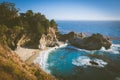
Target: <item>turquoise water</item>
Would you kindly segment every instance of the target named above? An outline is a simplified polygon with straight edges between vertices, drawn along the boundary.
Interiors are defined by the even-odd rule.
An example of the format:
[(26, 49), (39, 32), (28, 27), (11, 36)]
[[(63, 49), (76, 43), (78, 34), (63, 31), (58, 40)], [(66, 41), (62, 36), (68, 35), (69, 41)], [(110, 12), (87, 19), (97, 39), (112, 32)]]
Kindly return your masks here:
[[(53, 51), (49, 54), (49, 57), (47, 63), (49, 64), (48, 69), (51, 71), (51, 75), (52, 74), (58, 78), (60, 79), (67, 80), (115, 80), (115, 78), (120, 77), (120, 44), (119, 46), (115, 45), (113, 46), (116, 46), (111, 48), (113, 49), (110, 52), (109, 50), (107, 51), (104, 50), (90, 51), (79, 49), (69, 46), (63, 47), (65, 48), (60, 48)], [(107, 63), (108, 64), (101, 66), (103, 67), (99, 66), (87, 65), (85, 62), (86, 60), (87, 62), (88, 58), (90, 58), (90, 60), (98, 59), (103, 61)], [(80, 58), (85, 61), (83, 62), (82, 61), (78, 62), (75, 62), (78, 64), (73, 63), (76, 59)], [(115, 48), (117, 49), (115, 51), (114, 47)], [(85, 60), (83, 58), (84, 56)], [(119, 52), (114, 52), (117, 51)], [(83, 64), (81, 65), (82, 62)]]
[[(47, 65), (47, 69), (50, 70), (50, 73), (55, 76), (60, 80), (120, 80), (120, 40), (111, 41), (114, 42), (109, 50), (104, 50), (106, 49), (102, 48), (99, 50), (90, 51), (82, 49), (79, 49), (72, 46), (68, 46), (54, 50), (48, 55)], [(116, 36), (116, 37), (120, 37), (120, 23), (118, 22), (92, 22), (68, 21), (59, 21), (58, 23), (59, 29), (61, 32), (62, 33), (66, 33), (71, 31), (82, 32), (96, 33), (97, 32), (101, 33), (105, 35)], [(97, 63), (97, 65), (90, 63), (91, 61)]]

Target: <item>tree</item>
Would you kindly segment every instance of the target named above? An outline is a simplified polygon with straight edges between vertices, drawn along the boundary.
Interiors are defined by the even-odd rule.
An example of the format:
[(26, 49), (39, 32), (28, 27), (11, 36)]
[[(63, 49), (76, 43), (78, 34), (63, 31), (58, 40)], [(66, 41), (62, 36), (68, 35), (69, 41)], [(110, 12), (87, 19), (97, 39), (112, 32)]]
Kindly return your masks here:
[(7, 23), (11, 20), (18, 16), (18, 12), (19, 10), (15, 8), (15, 4), (14, 3), (2, 2), (4, 3), (0, 3), (0, 24), (4, 24), (7, 25), (5, 24), (9, 25)]
[(32, 10), (28, 10), (26, 13), (26, 17), (33, 17), (34, 14)]
[(57, 26), (56, 22), (52, 19), (50, 22), (50, 26), (52, 27), (56, 27)]
[(5, 43), (6, 43), (6, 40), (7, 38), (5, 34), (6, 33), (8, 29), (7, 26), (3, 25), (0, 25), (0, 42)]

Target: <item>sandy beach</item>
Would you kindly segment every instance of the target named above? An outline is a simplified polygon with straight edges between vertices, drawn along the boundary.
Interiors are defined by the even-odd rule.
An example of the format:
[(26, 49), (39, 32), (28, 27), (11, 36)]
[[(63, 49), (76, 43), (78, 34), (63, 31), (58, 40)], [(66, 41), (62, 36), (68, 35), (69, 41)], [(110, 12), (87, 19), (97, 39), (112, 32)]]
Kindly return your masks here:
[[(19, 47), (15, 50), (15, 52), (20, 58), (20, 59), (24, 61), (28, 64), (30, 64), (34, 62), (34, 60), (35, 60), (39, 57), (41, 57), (40, 60), (41, 58), (40, 62), (42, 59), (42, 63), (41, 61), (42, 65), (46, 60), (45, 60), (47, 55), (48, 55), (49, 52), (55, 49), (66, 45), (67, 44), (62, 43), (64, 42), (59, 42), (60, 46), (58, 47), (59, 46), (51, 47), (46, 47), (46, 48), (42, 50), (38, 49), (31, 49), (27, 48)], [(44, 60), (43, 61), (43, 59), (44, 59)]]
[(39, 49), (32, 49), (20, 47), (16, 49), (15, 52), (20, 58), (22, 60), (28, 63), (29, 64), (31, 64), (35, 58), (36, 58), (40, 51)]

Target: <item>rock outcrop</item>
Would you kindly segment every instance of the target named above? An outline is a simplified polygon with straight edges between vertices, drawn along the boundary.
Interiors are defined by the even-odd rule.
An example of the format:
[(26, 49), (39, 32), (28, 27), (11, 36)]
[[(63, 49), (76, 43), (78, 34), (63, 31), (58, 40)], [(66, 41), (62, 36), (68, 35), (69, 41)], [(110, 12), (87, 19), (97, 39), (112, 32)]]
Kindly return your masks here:
[(72, 45), (82, 49), (91, 50), (98, 50), (102, 48), (100, 47), (105, 47), (105, 49), (109, 49), (111, 45), (111, 41), (110, 43), (109, 39), (98, 33), (99, 34), (94, 34), (90, 36), (86, 36), (86, 35), (82, 33), (78, 34), (74, 32), (70, 32), (70, 33), (63, 35), (63, 40), (65, 40), (63, 41), (68, 40), (68, 42)]
[(90, 64), (95, 65), (100, 65), (98, 63), (94, 61), (90, 61)]
[(25, 35), (24, 35), (18, 40), (17, 44), (17, 48), (18, 48), (25, 45), (25, 43), (29, 42), (30, 40), (30, 38)]
[(35, 40), (34, 35), (32, 38), (31, 34), (29, 35), (23, 34), (20, 38), (16, 43), (16, 47), (17, 46), (16, 48), (22, 47), (28, 47), (26, 48), (30, 47), (28, 48), (34, 48), (45, 49), (47, 47), (52, 47), (57, 45), (58, 46), (59, 46), (58, 41), (58, 39), (56, 37), (56, 32), (57, 30), (53, 28), (49, 27), (48, 32), (47, 30), (47, 34), (43, 34), (39, 36), (41, 36), (40, 38), (38, 35), (39, 39)]
[(47, 35), (43, 34), (39, 42), (39, 49), (45, 49), (47, 47), (52, 47), (57, 45), (58, 46), (59, 46), (58, 41), (56, 37), (56, 33), (55, 35), (56, 30), (53, 28), (49, 28), (48, 33)]
[(80, 40), (89, 35), (85, 34), (86, 33), (78, 33), (80, 34), (73, 32), (69, 32), (71, 33), (65, 34), (62, 35), (62, 33), (59, 37), (59, 40), (62, 41), (71, 41), (73, 39), (80, 39)]

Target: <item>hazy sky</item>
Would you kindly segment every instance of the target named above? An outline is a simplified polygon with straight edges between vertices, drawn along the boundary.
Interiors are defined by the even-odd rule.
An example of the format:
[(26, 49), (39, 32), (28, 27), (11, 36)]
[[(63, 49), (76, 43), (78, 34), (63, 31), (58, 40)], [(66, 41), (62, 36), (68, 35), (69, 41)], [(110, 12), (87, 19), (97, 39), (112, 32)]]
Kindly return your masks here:
[(25, 11), (30, 9), (34, 11), (35, 12), (41, 12), (41, 13), (46, 15), (46, 17), (50, 19), (61, 20), (120, 20), (120, 0), (0, 0), (1, 3), (1, 1), (14, 2), (16, 5), (16, 7), (21, 9), (20, 13), (21, 12), (25, 12)]

